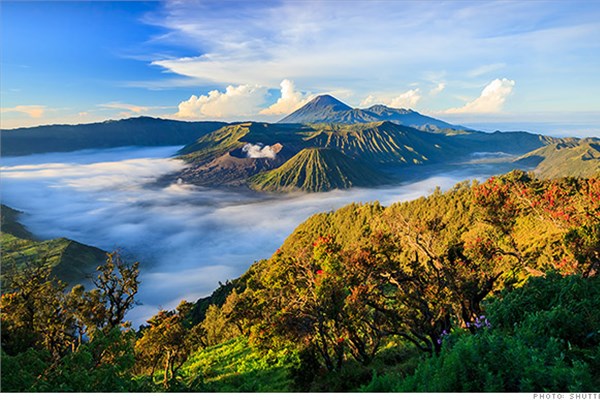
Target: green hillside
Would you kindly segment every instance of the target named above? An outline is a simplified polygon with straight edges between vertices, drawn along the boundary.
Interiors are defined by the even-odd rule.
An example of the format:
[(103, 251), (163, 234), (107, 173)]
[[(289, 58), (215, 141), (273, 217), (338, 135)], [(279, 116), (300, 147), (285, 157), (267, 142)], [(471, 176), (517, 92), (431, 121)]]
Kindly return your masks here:
[(594, 138), (564, 141), (559, 143), (554, 143), (533, 151), (519, 158), (516, 162), (529, 167), (533, 167), (536, 174), (544, 178), (554, 178), (571, 176), (576, 177), (589, 177), (594, 175), (600, 173), (600, 139)]
[(420, 164), (451, 159), (460, 153), (460, 149), (442, 135), (436, 135), (388, 122), (375, 122), (371, 123), (347, 125), (336, 124), (322, 125), (313, 125), (318, 131), (306, 141), (316, 147), (333, 148), (351, 157), (373, 164)]
[(309, 192), (329, 191), (335, 189), (345, 189), (358, 186), (372, 186), (379, 185), (389, 182), (384, 177), (362, 162), (352, 159), (338, 151), (334, 149), (316, 148), (306, 148), (278, 168), (255, 176), (249, 179), (249, 185), (253, 190), (268, 191), (294, 191), (299, 190)]
[(19, 218), (22, 213), (3, 204), (0, 204), (0, 220), (1, 232), (15, 236), (19, 238), (26, 239), (33, 239), (33, 235), (18, 221)]
[(54, 275), (65, 282), (74, 283), (84, 280), (94, 271), (96, 266), (105, 261), (107, 253), (97, 248), (64, 238), (42, 241), (36, 240), (33, 236), (23, 225), (18, 222), (19, 212), (2, 204), (2, 222), (0, 235), (2, 274), (6, 273), (14, 269), (22, 269), (34, 262), (44, 260), (45, 264), (51, 266)]
[[(360, 124), (316, 124), (310, 125), (257, 123), (250, 122), (226, 126), (199, 139), (180, 150), (179, 157), (188, 162), (188, 167), (179, 173), (178, 177), (189, 183), (213, 186), (227, 185), (236, 186), (249, 182), (251, 188), (257, 190), (290, 190), (321, 191), (359, 186), (372, 186), (390, 182), (377, 171), (384, 165), (400, 166), (424, 164), (454, 160), (466, 155), (469, 149), (453, 144), (452, 139), (442, 135), (429, 133), (387, 122), (375, 122)], [(274, 157), (251, 158), (242, 151), (247, 144), (269, 146), (274, 150)], [(334, 149), (341, 154), (330, 152), (328, 157), (311, 158), (301, 151), (310, 148)], [(326, 173), (334, 173), (328, 178)]]

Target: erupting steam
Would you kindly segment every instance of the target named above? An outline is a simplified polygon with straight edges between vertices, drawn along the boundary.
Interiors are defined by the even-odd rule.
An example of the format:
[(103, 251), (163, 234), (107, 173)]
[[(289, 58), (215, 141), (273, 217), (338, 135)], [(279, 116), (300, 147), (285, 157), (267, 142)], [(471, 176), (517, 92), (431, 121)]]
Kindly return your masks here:
[(265, 146), (261, 143), (254, 144), (248, 143), (243, 146), (242, 150), (248, 158), (269, 158), (274, 159), (276, 155), (277, 151), (272, 147), (268, 145)]

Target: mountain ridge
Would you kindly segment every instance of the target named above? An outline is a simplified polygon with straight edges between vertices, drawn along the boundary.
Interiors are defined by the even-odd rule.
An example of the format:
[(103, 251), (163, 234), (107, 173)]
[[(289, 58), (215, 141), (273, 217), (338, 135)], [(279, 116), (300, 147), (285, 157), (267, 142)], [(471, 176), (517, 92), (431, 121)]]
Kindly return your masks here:
[(583, 139), (573, 139), (550, 143), (545, 146), (532, 151), (518, 158), (515, 163), (534, 168), (534, 173), (540, 177), (549, 179), (558, 178), (569, 176), (576, 177), (588, 177), (596, 174), (600, 174), (600, 138), (585, 138)]
[(65, 152), (96, 148), (109, 148), (129, 146), (166, 146), (185, 145), (204, 135), (227, 124), (223, 122), (204, 121), (196, 122), (178, 121), (144, 116), (119, 120), (111, 120), (86, 124), (60, 124), (2, 130), (0, 156), (16, 156), (52, 152)]
[(352, 108), (330, 95), (319, 95), (300, 108), (278, 121), (278, 123), (344, 123), (348, 124), (387, 121), (435, 133), (450, 132), (460, 133), (475, 132), (475, 131), (458, 125), (454, 125), (434, 118), (423, 115), (411, 109), (393, 108), (381, 104), (377, 104), (364, 109)]

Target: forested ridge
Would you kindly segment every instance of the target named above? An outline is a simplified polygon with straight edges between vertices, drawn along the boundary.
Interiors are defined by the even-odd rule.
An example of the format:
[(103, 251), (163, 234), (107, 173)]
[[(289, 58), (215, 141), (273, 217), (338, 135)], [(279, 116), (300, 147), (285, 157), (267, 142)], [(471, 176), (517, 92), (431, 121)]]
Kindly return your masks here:
[(217, 289), (214, 295), (195, 304), (183, 302), (174, 310), (162, 310), (137, 330), (125, 322), (125, 312), (135, 305), (138, 267), (112, 254), (99, 268), (94, 290), (76, 286), (67, 292), (65, 284), (52, 277), (47, 267), (31, 265), (3, 278), (2, 298), (2, 391), (537, 391), (597, 391), (600, 387), (600, 200), (600, 177), (541, 180), (518, 170), (483, 182), (464, 182), (444, 193), (437, 189), (430, 196), (385, 207), (377, 203), (352, 204), (333, 212), (314, 215), (296, 229), (270, 259), (255, 262), (243, 276)]

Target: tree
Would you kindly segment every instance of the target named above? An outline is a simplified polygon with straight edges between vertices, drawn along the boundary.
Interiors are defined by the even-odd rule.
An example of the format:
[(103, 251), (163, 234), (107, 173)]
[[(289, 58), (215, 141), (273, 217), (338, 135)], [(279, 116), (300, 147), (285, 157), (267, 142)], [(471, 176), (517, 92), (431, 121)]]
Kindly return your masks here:
[(152, 380), (159, 365), (163, 365), (163, 386), (168, 389), (171, 381), (175, 378), (177, 373), (191, 352), (197, 348), (198, 344), (188, 323), (188, 319), (193, 304), (182, 301), (175, 311), (161, 311), (148, 321), (149, 326), (144, 329), (142, 337), (138, 339), (135, 346), (138, 365), (138, 370), (149, 373)]
[(72, 325), (73, 319), (65, 303), (64, 291), (66, 284), (51, 276), (51, 269), (43, 260), (20, 270), (13, 269), (6, 279), (5, 286), (0, 303), (2, 328), (1, 332), (3, 349), (7, 354), (14, 355), (25, 351), (30, 348), (35, 349), (45, 349), (56, 359), (60, 358), (71, 345), (73, 329)]
[(67, 285), (52, 277), (50, 268), (42, 261), (23, 270), (14, 270), (7, 279), (1, 302), (3, 365), (16, 365), (25, 370), (30, 362), (35, 364), (36, 375), (28, 375), (27, 379), (4, 379), (6, 370), (2, 369), (3, 390), (75, 391), (90, 390), (108, 390), (122, 388), (130, 381), (133, 350), (133, 340), (132, 333), (123, 322), (126, 311), (133, 306), (138, 283), (138, 263), (130, 265), (123, 263), (116, 252), (109, 255), (106, 263), (98, 267), (99, 277), (95, 280), (97, 287), (87, 293), (81, 284), (76, 286), (68, 293), (64, 293)]
[(97, 267), (99, 274), (94, 281), (95, 286), (100, 292), (99, 300), (103, 307), (101, 313), (104, 318), (98, 320), (100, 323), (99, 328), (111, 329), (120, 326), (124, 320), (125, 313), (135, 305), (134, 297), (137, 292), (139, 283), (138, 279), (139, 271), (139, 263), (135, 263), (131, 265), (125, 264), (117, 252), (109, 253), (106, 263)]

